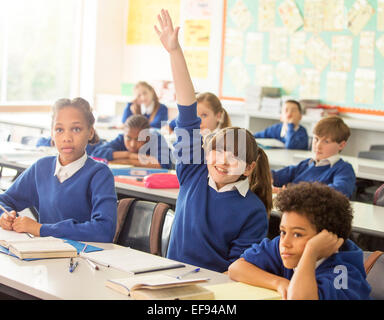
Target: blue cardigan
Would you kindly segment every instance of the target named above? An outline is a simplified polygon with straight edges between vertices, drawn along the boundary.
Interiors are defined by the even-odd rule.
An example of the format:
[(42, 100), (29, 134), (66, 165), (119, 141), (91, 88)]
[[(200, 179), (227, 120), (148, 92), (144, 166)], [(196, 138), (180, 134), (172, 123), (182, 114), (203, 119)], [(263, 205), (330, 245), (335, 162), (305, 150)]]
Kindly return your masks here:
[[(330, 300), (369, 299), (371, 288), (366, 279), (366, 275), (363, 262), (363, 252), (353, 241), (347, 240), (340, 248), (338, 253), (332, 255), (326, 259), (317, 267), (315, 272), (318, 289), (319, 300)], [(285, 268), (280, 255), (279, 246), (280, 236), (276, 236), (273, 240), (265, 239), (259, 244), (253, 244), (251, 248), (247, 249), (242, 256), (248, 262), (267, 272), (290, 280), (293, 276), (293, 270)], [(343, 266), (347, 268), (347, 288), (341, 288), (337, 289), (334, 283), (340, 283), (336, 278), (341, 272), (334, 268), (338, 266)]]
[(62, 183), (54, 175), (57, 156), (43, 157), (22, 173), (5, 193), (0, 195), (0, 202), (8, 210), (20, 211), (33, 206), (38, 211), (39, 221), (42, 225), (40, 232), (41, 237), (50, 236), (81, 241), (104, 242), (112, 242), (115, 233), (117, 217), (117, 199), (114, 186), (114, 179), (111, 171), (106, 165), (89, 158), (85, 162), (84, 166), (73, 175)]
[(341, 192), (350, 198), (352, 196), (355, 186), (356, 178), (352, 165), (340, 159), (332, 167), (329, 165), (316, 167), (314, 162), (309, 164), (310, 158), (300, 162), (297, 166), (288, 166), (279, 170), (272, 170), (273, 184), (277, 187), (281, 187), (289, 183), (298, 183), (302, 181), (319, 181)]
[[(155, 130), (150, 129), (150, 140), (141, 148), (146, 148), (146, 155), (150, 155), (156, 158), (159, 162), (162, 168), (166, 169), (170, 169), (172, 165), (171, 151), (164, 137)], [(127, 151), (124, 141), (124, 134), (119, 134), (115, 139), (100, 146), (91, 152), (91, 156), (105, 159), (109, 161), (113, 160), (113, 152), (118, 151)]]
[[(204, 159), (204, 153), (201, 136), (199, 132), (201, 119), (197, 117), (196, 103), (191, 106), (179, 106), (179, 115), (177, 121), (177, 126), (175, 130), (178, 140), (175, 144), (175, 153), (181, 156), (181, 161), (176, 162), (176, 170), (180, 185), (180, 190), (176, 205), (175, 219), (172, 228), (167, 257), (173, 259), (220, 272), (226, 271), (231, 263), (240, 257), (244, 250), (254, 242), (259, 242), (266, 236), (268, 227), (267, 213), (264, 204), (250, 189), (244, 198), (237, 190), (219, 193), (208, 185), (208, 171)], [(182, 135), (181, 128), (187, 129), (190, 139)], [(195, 128), (195, 135), (191, 133)]]
[(300, 125), (297, 131), (294, 130), (294, 124), (288, 124), (288, 128), (286, 133), (284, 137), (280, 136), (283, 124), (284, 123), (280, 122), (269, 127), (262, 131), (255, 133), (254, 136), (256, 138), (273, 138), (278, 140), (284, 143), (286, 149), (297, 149), (308, 150), (308, 137), (306, 129)]
[[(154, 118), (150, 123), (151, 127), (160, 129), (162, 124), (161, 125), (162, 120), (163, 122), (167, 122), (168, 118), (168, 111), (167, 107), (163, 104), (160, 104), (160, 106)], [(129, 116), (134, 115), (131, 111), (131, 107), (132, 103), (128, 103), (123, 113), (122, 119), (122, 123), (126, 123), (125, 122)], [(150, 114), (144, 114), (148, 119), (150, 118)]]

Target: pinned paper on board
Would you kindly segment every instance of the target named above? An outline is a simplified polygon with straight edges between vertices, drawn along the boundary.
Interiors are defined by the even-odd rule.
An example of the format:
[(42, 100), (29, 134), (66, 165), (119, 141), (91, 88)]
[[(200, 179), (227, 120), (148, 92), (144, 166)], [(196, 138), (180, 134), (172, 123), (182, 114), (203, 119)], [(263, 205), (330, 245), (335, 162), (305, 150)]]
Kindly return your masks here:
[(250, 79), (247, 71), (244, 65), (239, 57), (235, 57), (228, 63), (227, 67), (230, 79), (233, 84), (235, 89), (238, 93), (242, 93), (248, 85), (250, 83)]
[(263, 33), (257, 33), (251, 32), (246, 35), (245, 63), (250, 64), (255, 64), (257, 65), (262, 64), (263, 56), (263, 45), (264, 37)]
[(332, 72), (332, 71), (327, 73), (327, 82), (326, 86), (327, 94), (327, 100), (340, 103), (345, 103), (346, 99), (347, 81), (347, 73), (343, 72)]
[(290, 61), (294, 64), (300, 65), (305, 63), (306, 41), (306, 33), (301, 31), (294, 33), (290, 38)]
[(206, 20), (200, 19), (202, 20), (186, 20), (184, 24), (184, 45), (188, 47), (209, 47), (210, 35), (210, 20)]
[(283, 61), (278, 63), (275, 74), (277, 79), (280, 83), (282, 87), (288, 94), (292, 92), (298, 85), (300, 80), (297, 71), (295, 67), (292, 63), (285, 61)]
[(371, 5), (366, 1), (368, 0), (356, 0), (352, 7), (348, 13), (348, 27), (351, 32), (356, 36), (359, 34), (368, 22), (375, 12)]
[(301, 71), (300, 80), (300, 98), (303, 99), (319, 99), (320, 97), (320, 73), (318, 70), (314, 69), (304, 69)]
[(355, 73), (354, 90), (354, 99), (355, 103), (370, 104), (374, 104), (375, 94), (375, 88), (376, 72), (372, 69), (368, 69), (358, 68)]
[(307, 57), (312, 64), (314, 65), (317, 70), (322, 71), (328, 64), (331, 58), (331, 51), (324, 41), (318, 36), (315, 35), (307, 42), (306, 47), (306, 53)]
[(296, 5), (295, 1), (291, 0), (286, 0), (278, 7), (278, 11), (283, 22), (285, 26), (291, 34), (292, 33), (293, 33), (303, 25), (303, 19), (297, 6)]
[(376, 45), (378, 49), (382, 56), (383, 55), (384, 57), (384, 35), (383, 35), (376, 41)]
[(374, 65), (375, 43), (375, 33), (372, 31), (364, 31), (360, 33), (359, 50), (359, 66), (362, 67), (373, 67)]
[(243, 55), (243, 53), (244, 33), (236, 29), (230, 28), (229, 27), (226, 31), (225, 38), (225, 53), (224, 51), (225, 56), (230, 57), (239, 57)]
[(377, 31), (384, 31), (384, 0), (378, 0), (377, 17)]
[(190, 17), (199, 18), (204, 18), (208, 19), (211, 18), (213, 10), (212, 7), (212, 0), (185, 0), (185, 12), (188, 12), (188, 16)]
[(208, 51), (206, 50), (185, 50), (184, 52), (189, 71), (192, 78), (206, 79), (208, 76)]
[(258, 11), (258, 30), (261, 31), (270, 31), (274, 29), (275, 27), (275, 16), (276, 0), (259, 0)]
[(288, 39), (289, 41), (287, 30), (284, 28), (275, 28), (274, 30), (270, 32), (269, 37), (269, 59), (272, 61), (280, 61), (285, 60), (288, 56)]
[(304, 30), (307, 32), (311, 32), (318, 33), (322, 31), (323, 29), (324, 11), (323, 13), (324, 8), (323, 5), (323, 0), (305, 0), (304, 5)]
[(255, 84), (261, 87), (269, 87), (273, 86), (274, 74), (274, 66), (265, 64), (264, 65), (260, 65), (256, 66), (255, 73)]
[(323, 0), (324, 5), (324, 9), (323, 14), (324, 12), (323, 29), (326, 31), (341, 31), (345, 28), (346, 18), (344, 10), (344, 0)]
[(351, 71), (352, 63), (352, 51), (353, 41), (352, 37), (343, 35), (332, 36), (332, 47), (331, 66), (331, 70), (334, 71), (348, 72)]
[(243, 32), (247, 30), (252, 23), (252, 16), (249, 10), (242, 0), (238, 0), (235, 4), (230, 10), (229, 14), (232, 20), (239, 29)]

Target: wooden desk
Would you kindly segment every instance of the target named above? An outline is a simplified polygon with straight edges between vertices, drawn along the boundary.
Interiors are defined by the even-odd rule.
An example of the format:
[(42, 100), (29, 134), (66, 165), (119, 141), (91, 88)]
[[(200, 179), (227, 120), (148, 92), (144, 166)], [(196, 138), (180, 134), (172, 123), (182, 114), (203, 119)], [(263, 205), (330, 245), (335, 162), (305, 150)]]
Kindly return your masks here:
[[(68, 272), (69, 259), (65, 258), (61, 259), (47, 259), (31, 261), (23, 261), (13, 257), (4, 254), (0, 254), (0, 291), (6, 294), (22, 299), (43, 299), (66, 300), (127, 300), (131, 298), (104, 286), (107, 279), (128, 277), (128, 273), (120, 271), (111, 267), (110, 268), (100, 266), (100, 270), (92, 270), (82, 258), (75, 258), (75, 261), (79, 261), (79, 265), (73, 273)], [(228, 282), (232, 282), (227, 275), (202, 268), (200, 272), (190, 276), (189, 279), (204, 277), (211, 278), (205, 285), (210, 285)], [(186, 264), (186, 268), (160, 271), (147, 274), (160, 274), (175, 275), (197, 268), (194, 266)], [(91, 243), (94, 245), (108, 249), (122, 248), (121, 247), (110, 243)]]

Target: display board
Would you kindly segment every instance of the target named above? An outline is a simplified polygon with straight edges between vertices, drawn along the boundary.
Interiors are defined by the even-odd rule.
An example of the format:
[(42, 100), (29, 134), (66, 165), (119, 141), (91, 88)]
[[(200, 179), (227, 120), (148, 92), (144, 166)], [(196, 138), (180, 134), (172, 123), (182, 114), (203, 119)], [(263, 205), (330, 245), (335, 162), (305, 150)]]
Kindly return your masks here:
[(340, 111), (384, 115), (384, 0), (225, 0), (223, 19), (223, 41), (220, 78), (220, 98), (225, 99), (243, 100), (251, 86), (282, 87), (283, 94), (299, 99), (320, 99), (323, 105), (338, 106)]

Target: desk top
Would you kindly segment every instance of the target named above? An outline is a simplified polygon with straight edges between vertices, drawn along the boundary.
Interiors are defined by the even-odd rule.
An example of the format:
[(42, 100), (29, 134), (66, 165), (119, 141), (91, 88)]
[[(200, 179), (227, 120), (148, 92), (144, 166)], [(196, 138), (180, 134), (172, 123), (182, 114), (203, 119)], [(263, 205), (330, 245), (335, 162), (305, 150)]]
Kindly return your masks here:
[[(111, 267), (107, 267), (99, 266), (101, 270), (94, 270), (89, 267), (86, 261), (81, 258), (75, 258), (75, 261), (79, 261), (79, 265), (73, 273), (68, 272), (69, 259), (65, 258), (57, 259), (47, 259), (31, 261), (23, 261), (13, 257), (4, 254), (0, 254), (0, 283), (10, 287), (41, 299), (88, 300), (108, 299), (121, 300), (131, 299), (124, 295), (105, 286), (105, 281), (109, 279), (127, 277), (128, 273), (120, 271)], [(210, 285), (228, 282), (232, 282), (227, 275), (202, 268), (200, 272), (189, 277), (190, 279), (204, 277), (211, 278), (205, 285)], [(168, 275), (178, 275), (187, 271), (195, 268), (195, 266), (185, 264), (187, 268), (161, 271), (149, 273), (148, 274), (164, 273)], [(122, 248), (120, 246), (109, 243), (91, 243), (94, 245), (108, 249)]]

